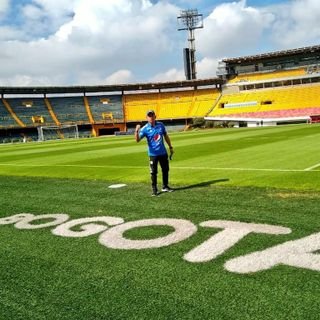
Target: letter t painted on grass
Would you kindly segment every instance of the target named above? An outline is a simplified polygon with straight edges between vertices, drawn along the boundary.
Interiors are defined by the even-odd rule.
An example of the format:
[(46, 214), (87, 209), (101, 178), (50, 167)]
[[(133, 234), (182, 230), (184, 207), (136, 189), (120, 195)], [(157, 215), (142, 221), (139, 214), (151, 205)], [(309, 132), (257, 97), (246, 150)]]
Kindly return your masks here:
[(283, 234), (287, 234), (291, 232), (291, 229), (285, 227), (262, 224), (245, 223), (232, 221), (218, 220), (211, 220), (200, 223), (200, 226), (204, 227), (225, 229), (219, 232), (203, 243), (186, 254), (184, 255), (184, 259), (190, 262), (200, 263), (201, 262), (206, 262), (214, 259), (225, 252), (248, 234), (253, 233), (276, 234), (276, 235)]

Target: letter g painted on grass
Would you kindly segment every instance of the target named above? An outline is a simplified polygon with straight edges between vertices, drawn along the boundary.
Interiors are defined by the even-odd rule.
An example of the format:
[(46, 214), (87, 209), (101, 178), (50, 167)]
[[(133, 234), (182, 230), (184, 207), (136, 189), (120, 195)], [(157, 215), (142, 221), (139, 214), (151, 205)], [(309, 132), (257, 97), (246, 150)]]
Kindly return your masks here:
[[(52, 230), (52, 234), (65, 237), (86, 237), (95, 234), (97, 234), (108, 229), (108, 226), (100, 224), (94, 223), (92, 222), (98, 222), (106, 224), (112, 226), (120, 224), (124, 222), (122, 218), (106, 216), (102, 216), (100, 217), (84, 218), (72, 220), (64, 223)], [(81, 231), (74, 231), (70, 229), (73, 227), (81, 225)]]

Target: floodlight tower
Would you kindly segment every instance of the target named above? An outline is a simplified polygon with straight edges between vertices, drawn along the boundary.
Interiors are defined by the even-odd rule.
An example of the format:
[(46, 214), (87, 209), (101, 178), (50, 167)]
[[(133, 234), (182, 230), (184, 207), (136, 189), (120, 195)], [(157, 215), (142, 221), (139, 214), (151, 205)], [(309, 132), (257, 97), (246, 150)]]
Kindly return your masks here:
[(195, 37), (194, 30), (197, 29), (203, 28), (203, 15), (198, 13), (198, 9), (190, 9), (186, 10), (182, 10), (177, 18), (178, 22), (178, 31), (188, 30), (189, 35), (188, 39), (189, 43), (189, 48), (184, 48), (184, 62), (186, 78), (187, 80), (196, 79), (196, 74), (195, 41)]

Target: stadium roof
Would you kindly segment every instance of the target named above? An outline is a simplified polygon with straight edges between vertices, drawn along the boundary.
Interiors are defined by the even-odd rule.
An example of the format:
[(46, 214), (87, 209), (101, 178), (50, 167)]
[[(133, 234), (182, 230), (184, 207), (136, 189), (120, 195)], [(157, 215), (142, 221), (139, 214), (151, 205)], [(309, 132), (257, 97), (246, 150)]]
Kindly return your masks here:
[(0, 95), (7, 94), (53, 94), (76, 93), (86, 93), (113, 92), (136, 91), (150, 90), (173, 89), (204, 86), (221, 85), (225, 82), (219, 78), (211, 78), (209, 79), (189, 80), (169, 82), (155, 83), (144, 83), (130, 84), (108, 85), (86, 86), (42, 86), (20, 87), (0, 87)]
[(223, 59), (222, 61), (228, 63), (236, 63), (253, 62), (258, 60), (262, 60), (266, 59), (283, 57), (297, 55), (301, 54), (318, 53), (320, 54), (320, 45), (315, 46), (305, 47), (294, 49), (288, 50), (278, 51), (256, 55), (240, 57)]

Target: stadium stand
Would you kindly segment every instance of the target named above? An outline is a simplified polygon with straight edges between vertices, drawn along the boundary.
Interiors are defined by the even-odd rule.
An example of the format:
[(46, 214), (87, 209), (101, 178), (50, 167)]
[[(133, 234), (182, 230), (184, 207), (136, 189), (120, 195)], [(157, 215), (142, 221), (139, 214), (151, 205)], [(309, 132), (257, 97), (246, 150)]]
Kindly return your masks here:
[(25, 98), (9, 98), (11, 99), (6, 99), (13, 111), (19, 118), (25, 126), (35, 126), (39, 124), (50, 125), (55, 124), (42, 98), (31, 98), (33, 99)]
[(3, 102), (0, 98), (0, 127), (6, 129), (4, 128), (9, 128), (17, 126), (17, 123), (12, 116), (3, 103)]
[(160, 93), (145, 93), (143, 94), (129, 94), (124, 96), (124, 101), (125, 117), (126, 121), (140, 121), (144, 119), (146, 112), (150, 109), (154, 109), (157, 113), (159, 97)]
[(48, 98), (54, 112), (59, 122), (66, 124), (80, 124), (89, 123), (88, 115), (84, 105), (83, 97), (78, 96), (76, 97), (52, 97)]
[(44, 98), (44, 101), (47, 108), (52, 118), (56, 125), (61, 125), (61, 124), (58, 119), (55, 113), (54, 112), (50, 102), (47, 98)]
[(266, 124), (273, 125), (286, 122), (303, 122), (307, 121), (314, 122), (320, 110), (320, 101), (319, 97), (320, 89), (319, 58), (320, 46), (309, 47), (252, 56), (225, 59), (220, 62), (218, 72), (226, 81), (222, 88), (221, 96), (219, 100), (205, 118), (206, 120), (221, 121), (236, 121), (249, 124), (250, 126)]
[(277, 70), (269, 72), (263, 72), (244, 74), (240, 74), (233, 78), (228, 81), (229, 84), (241, 82), (263, 81), (265, 80), (276, 79), (285, 79), (293, 77), (302, 76), (306, 75), (307, 73), (306, 68), (296, 68), (298, 69), (282, 70)]
[(193, 107), (191, 110), (193, 112), (188, 115), (190, 118), (203, 117), (211, 110), (219, 99), (221, 95), (220, 91), (216, 89), (203, 89), (201, 90), (197, 90), (195, 93), (195, 99)]
[[(88, 137), (130, 132), (135, 125), (134, 121), (138, 122), (145, 121), (145, 108), (155, 107), (155, 102), (162, 108), (163, 117), (168, 119), (166, 124), (174, 128), (185, 128), (186, 124), (185, 119), (196, 116), (204, 116), (207, 111), (211, 109), (219, 92), (218, 88), (223, 84), (224, 80), (216, 78), (187, 81), (177, 81), (161, 83), (142, 83), (123, 85), (84, 86), (54, 87), (0, 87), (1, 100), (0, 121), (0, 142), (6, 140), (10, 142), (18, 140), (38, 140), (39, 127), (63, 126), (77, 124), (79, 137)], [(125, 117), (125, 97), (130, 95), (131, 102), (136, 101), (136, 107), (140, 112), (141, 116), (131, 118), (133, 122), (128, 126)], [(142, 92), (151, 91), (157, 92), (166, 91), (165, 103), (161, 106), (157, 94), (154, 101)], [(170, 119), (170, 117), (177, 117), (177, 121)], [(184, 94), (180, 91), (189, 91)], [(175, 108), (179, 105), (184, 108)], [(204, 88), (210, 88), (206, 92)]]
[(192, 110), (194, 103), (194, 91), (183, 91), (179, 92), (168, 92), (160, 93), (158, 103), (156, 110), (157, 115), (159, 119), (181, 119), (186, 118), (186, 115), (192, 112)]
[(224, 116), (235, 117), (241, 116), (242, 118), (247, 116), (251, 118), (264, 116), (269, 117), (292, 117), (304, 115), (310, 115), (314, 113), (318, 114), (320, 110), (320, 84), (315, 84), (313, 85), (305, 85), (290, 87), (257, 90), (251, 91), (247, 91), (234, 94), (227, 94), (222, 96), (212, 111), (208, 115), (208, 117)]
[(3, 98), (2, 100), (3, 104), (12, 117), (16, 122), (18, 126), (22, 127), (26, 127), (26, 126), (23, 122), (17, 115), (11, 106), (8, 100), (7, 100)]
[(122, 103), (122, 95), (102, 95), (100, 96), (88, 96), (86, 97), (92, 113), (93, 118), (95, 123), (102, 123), (105, 121), (104, 114), (111, 113), (113, 118), (115, 122), (124, 122), (124, 117)]
[(86, 96), (83, 97), (84, 103), (84, 104), (89, 120), (90, 124), (94, 124), (94, 121), (92, 113), (90, 107), (88, 100)]
[(197, 117), (204, 117), (216, 102), (221, 93), (216, 89), (202, 89), (198, 90), (181, 91), (169, 92), (165, 92), (142, 94), (138, 95), (134, 94), (124, 96), (124, 104), (127, 122), (144, 120), (147, 110), (154, 109), (157, 115), (157, 118), (162, 120), (169, 119), (183, 119)]

